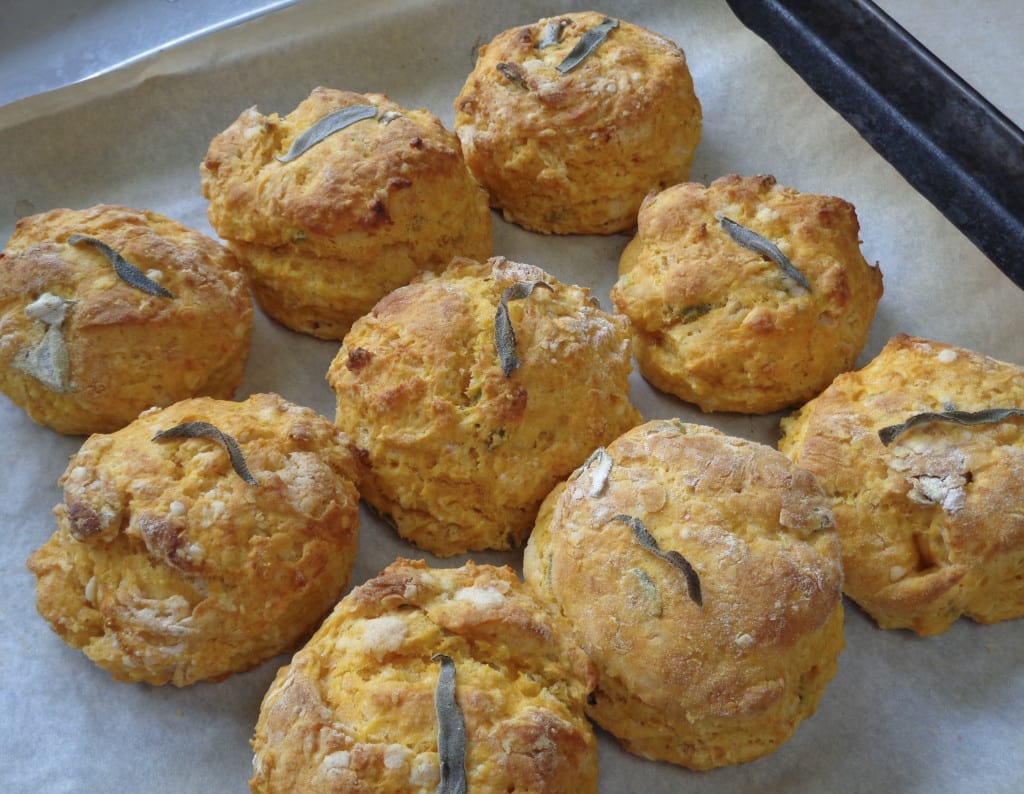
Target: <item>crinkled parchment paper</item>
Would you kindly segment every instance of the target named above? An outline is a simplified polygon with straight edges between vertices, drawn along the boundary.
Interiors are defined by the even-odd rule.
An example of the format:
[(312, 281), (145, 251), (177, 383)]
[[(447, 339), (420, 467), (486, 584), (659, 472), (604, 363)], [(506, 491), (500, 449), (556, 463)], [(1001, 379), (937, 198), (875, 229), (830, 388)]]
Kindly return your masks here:
[[(156, 210), (209, 234), (197, 171), (211, 138), (250, 106), (286, 114), (316, 85), (386, 93), (403, 105), (429, 108), (452, 126), (452, 102), (473, 64), (475, 48), (503, 29), (584, 4), (527, 2), (311, 0), (184, 45), (91, 81), (0, 108), (0, 235), (6, 241), (18, 216), (55, 207), (116, 203)], [(0, 787), (9, 792), (244, 792), (252, 761), (249, 741), (263, 693), (285, 656), (223, 682), (179, 690), (117, 683), (57, 638), (35, 612), (33, 582), (23, 563), (55, 528), (50, 509), (59, 499), (56, 481), (81, 441), (38, 427), (8, 401), (0, 398), (3, 545), (0, 563)], [(686, 50), (706, 122), (691, 177), (705, 182), (727, 173), (773, 173), (785, 186), (844, 197), (858, 208), (865, 256), (884, 270), (885, 291), (862, 363), (898, 331), (933, 337), (1023, 365), (1024, 295), (885, 163), (761, 41), (740, 25), (722, 1), (618, 2), (602, 10), (668, 35)], [(905, 632), (883, 632), (848, 603), (846, 649), (818, 710), (777, 753), (753, 763), (699, 774), (630, 757), (607, 735), (601, 735), (602, 792), (1016, 792), (1024, 778), (1024, 622), (981, 627), (962, 620), (947, 634), (924, 640)], [(260, 315), (241, 396), (269, 389), (333, 417), (333, 397), (323, 378), (338, 345), (292, 334)], [(553, 238), (526, 233), (495, 218), (495, 252), (548, 269), (560, 279), (590, 286), (606, 305), (626, 236)], [(775, 445), (779, 416), (707, 415), (654, 391), (634, 374), (634, 399), (646, 419), (677, 416)], [(398, 556), (423, 556), (365, 512), (353, 583), (364, 581)], [(519, 564), (520, 554), (476, 554), (479, 561)]]

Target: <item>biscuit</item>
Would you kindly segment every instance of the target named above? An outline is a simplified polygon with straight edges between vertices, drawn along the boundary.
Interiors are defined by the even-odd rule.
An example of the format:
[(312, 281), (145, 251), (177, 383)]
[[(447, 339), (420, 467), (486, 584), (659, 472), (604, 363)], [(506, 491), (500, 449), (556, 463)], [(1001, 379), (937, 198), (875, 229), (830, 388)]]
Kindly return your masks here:
[[(638, 233), (623, 252), (612, 297), (617, 309), (628, 316), (635, 329), (634, 352), (641, 373), (655, 387), (698, 405), (703, 410), (764, 414), (808, 400), (826, 387), (836, 375), (852, 367), (864, 345), (883, 289), (880, 270), (867, 264), (859, 249), (859, 226), (853, 206), (838, 198), (803, 193), (777, 185), (773, 176), (741, 177), (733, 175), (714, 180), (709, 187), (693, 183), (677, 185), (646, 199), (640, 211)], [(726, 231), (729, 219), (775, 245), (798, 271), (799, 277), (790, 277), (773, 259), (738, 242)]]
[[(383, 96), (317, 88), (288, 116), (262, 115), (254, 108), (245, 111), (232, 125), (213, 139), (201, 168), (203, 194), (208, 200), (209, 221), (246, 268), (259, 304), (271, 317), (294, 330), (327, 339), (341, 339), (355, 319), (369, 311), (377, 300), (423, 271), (442, 269), (454, 255), (484, 258), (491, 254), (491, 219), (485, 195), (466, 169), (457, 137), (426, 110), (406, 110)], [(299, 137), (332, 114), (367, 109), (369, 116), (333, 133), (289, 162), (282, 162)]]
[[(336, 423), (353, 438), (360, 466), (359, 487), (363, 498), (396, 527), (401, 536), (440, 557), (487, 548), (502, 549), (523, 544), (541, 502), (551, 488), (580, 464), (595, 447), (608, 442), (641, 420), (629, 399), (629, 339), (626, 319), (603, 312), (592, 303), (587, 289), (560, 283), (539, 268), (496, 258), (483, 263), (457, 258), (442, 275), (425, 277), (389, 295), (352, 327), (326, 377), (337, 396)], [(499, 344), (498, 314), (505, 308), (512, 341)]]
[[(336, 602), (347, 582), (357, 546), (358, 496), (352, 481), (352, 460), (343, 436), (324, 418), (270, 393), (236, 403), (196, 397), (146, 414), (114, 434), (91, 436), (72, 458), (62, 478), (63, 502), (54, 509), (59, 529), (29, 558), (28, 567), (37, 578), (37, 609), (59, 636), (118, 680), (184, 686), (202, 680), (218, 680), (254, 666), (302, 641)], [(230, 453), (230, 442), (207, 437), (153, 439), (157, 433), (187, 422), (207, 422), (237, 442), (238, 453)]]
[(815, 711), (825, 685), (833, 677), (843, 642), (840, 551), (827, 498), (814, 478), (769, 447), (725, 435), (713, 429), (674, 421), (652, 421), (631, 430), (594, 456), (545, 500), (525, 551), (524, 572), (529, 587), (568, 619), (580, 644), (598, 667), (599, 684), (587, 713), (635, 754), (700, 770), (749, 761), (776, 750)]
[[(701, 111), (683, 50), (664, 37), (622, 20), (610, 20), (596, 12), (566, 14), (505, 31), (479, 49), (476, 64), (455, 102), (455, 126), (470, 170), (490, 195), (491, 206), (502, 210), (506, 219), (533, 231), (561, 234), (587, 233), (606, 234), (633, 229), (642, 198), (650, 191), (686, 180), (701, 133)], [(606, 38), (575, 68), (567, 59), (583, 39), (606, 32)]]
[(917, 414), (953, 410), (971, 413), (1000, 407), (1024, 413), (1024, 369), (959, 347), (899, 334), (863, 369), (840, 376), (824, 393), (784, 421), (780, 448), (799, 465), (815, 473), (830, 496), (843, 549), (846, 593), (883, 628), (908, 628), (924, 636), (945, 632), (961, 614), (983, 624), (1024, 617), (1024, 417), (1010, 416), (1003, 421), (965, 426), (934, 420), (909, 427), (886, 445), (878, 435), (881, 428), (900, 425)]
[[(0, 261), (0, 389), (37, 422), (65, 434), (111, 432), (128, 424), (144, 410), (200, 395), (230, 399), (242, 378), (252, 334), (252, 298), (234, 257), (213, 240), (157, 213), (101, 204), (85, 210), (58, 209), (20, 219)], [(119, 256), (130, 268), (119, 262), (123, 278), (111, 262)]]
[(509, 568), (470, 564), (458, 569), (428, 569), (424, 563), (399, 560), (345, 597), (305, 647), (278, 674), (263, 701), (255, 733), (251, 792), (362, 792), (376, 794), (440, 791), (440, 729), (435, 702), (443, 656), (453, 661), (456, 701), (465, 733), (465, 754), (444, 752), (454, 773), (464, 768), (469, 792), (597, 792), (598, 758), (594, 733), (584, 714), (584, 701), (596, 682), (593, 666), (556, 617), (547, 614)]

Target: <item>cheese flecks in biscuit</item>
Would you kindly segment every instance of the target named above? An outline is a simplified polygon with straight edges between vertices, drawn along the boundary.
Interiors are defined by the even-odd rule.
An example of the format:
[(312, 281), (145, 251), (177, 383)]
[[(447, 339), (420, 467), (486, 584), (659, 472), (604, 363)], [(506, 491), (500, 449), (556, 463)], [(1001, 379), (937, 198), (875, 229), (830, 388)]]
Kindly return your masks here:
[(470, 563), (459, 569), (429, 569), (424, 563), (399, 560), (345, 597), (312, 638), (278, 674), (263, 701), (255, 732), (251, 791), (257, 794), (284, 792), (419, 792), (433, 794), (443, 777), (442, 762), (448, 762), (449, 783), (457, 784), (463, 771), (468, 792), (522, 791), (579, 794), (597, 791), (597, 744), (583, 706), (596, 681), (593, 667), (559, 618), (549, 615), (519, 581), (513, 570)]
[(980, 353), (922, 338), (898, 335), (864, 369), (843, 375), (793, 417), (784, 420), (780, 449), (819, 478), (831, 498), (842, 543), (846, 593), (884, 628), (908, 628), (924, 636), (946, 631), (962, 614), (984, 624), (1024, 616), (1024, 417), (1024, 368), (995, 360)]
[(647, 198), (640, 210), (638, 232), (621, 255), (618, 281), (611, 293), (617, 310), (628, 316), (635, 330), (634, 351), (641, 373), (654, 386), (708, 410), (764, 414), (806, 401), (822, 391), (836, 375), (851, 368), (862, 350), (882, 292), (882, 273), (866, 263), (859, 249), (859, 226), (853, 206), (838, 198), (802, 193), (778, 185), (772, 176), (741, 177), (732, 174), (708, 185), (682, 183)]
[(394, 524), (401, 535), (422, 548), (442, 556), (489, 548), (503, 549), (523, 544), (546, 492), (601, 446), (641, 420), (629, 400), (629, 340), (626, 319), (596, 309), (584, 288), (561, 284), (539, 268), (496, 258), (484, 263), (458, 258), (441, 275), (422, 278), (382, 299), (371, 313), (354, 323), (330, 369), (328, 379), (337, 396), (337, 424), (353, 438), (360, 467), (360, 491), (367, 502)]
[[(334, 604), (348, 580), (356, 547), (358, 493), (353, 484), (354, 467), (345, 437), (324, 418), (267, 393), (238, 404), (199, 397), (146, 413), (113, 435), (92, 435), (72, 458), (62, 479), (64, 501), (54, 509), (59, 529), (27, 562), (37, 579), (37, 608), (56, 633), (119, 680), (183, 686), (202, 680), (217, 680), (251, 667), (296, 645)], [(183, 425), (207, 424), (233, 444), (224, 444), (213, 434), (166, 433)], [(247, 479), (237, 469), (238, 457), (244, 462)]]
[(214, 241), (159, 214), (109, 204), (82, 210), (59, 209), (20, 219), (0, 261), (0, 389), (37, 422), (67, 434), (110, 432), (127, 425), (143, 410), (195, 396), (231, 397), (242, 378), (252, 332), (252, 299), (234, 256)]
[(382, 96), (317, 88), (288, 115), (262, 115), (254, 108), (247, 111), (213, 140), (200, 169), (210, 222), (246, 268), (261, 307), (275, 319), (294, 330), (329, 339), (341, 339), (355, 319), (367, 312), (380, 298), (422, 272), (442, 269), (454, 255), (484, 258), (491, 254), (491, 220), (485, 194), (466, 169), (458, 139), (430, 112), (403, 108)]
[(578, 641), (598, 667), (599, 683), (587, 711), (633, 753), (699, 770), (749, 761), (776, 750), (815, 711), (826, 684), (833, 677), (843, 642), (840, 551), (827, 498), (814, 478), (769, 447), (725, 435), (710, 428), (673, 421), (652, 421), (628, 431), (552, 491), (542, 506), (524, 555), (524, 577), (539, 598), (568, 620)]
[(469, 168), (488, 192), (492, 206), (502, 210), (506, 219), (535, 231), (560, 234), (621, 232), (634, 226), (641, 201), (646, 194), (686, 179), (701, 132), (701, 111), (683, 51), (671, 41), (633, 24), (592, 12), (572, 13), (507, 30), (479, 49), (477, 62), (455, 102), (455, 125)]

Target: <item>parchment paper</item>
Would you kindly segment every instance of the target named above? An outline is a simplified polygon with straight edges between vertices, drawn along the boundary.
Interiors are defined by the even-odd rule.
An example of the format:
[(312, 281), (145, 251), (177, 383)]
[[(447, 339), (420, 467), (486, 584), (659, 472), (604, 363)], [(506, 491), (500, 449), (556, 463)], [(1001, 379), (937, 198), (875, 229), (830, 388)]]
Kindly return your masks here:
[[(251, 105), (286, 114), (316, 85), (386, 93), (403, 105), (429, 108), (452, 127), (452, 101), (473, 65), (475, 48), (506, 28), (589, 3), (535, 2), (311, 0), (193, 42), (94, 80), (0, 108), (0, 236), (6, 241), (18, 216), (55, 207), (116, 203), (157, 210), (210, 235), (197, 170), (211, 138)], [(285, 656), (220, 683), (179, 689), (120, 684), (60, 641), (34, 611), (34, 583), (23, 562), (56, 528), (49, 509), (61, 498), (55, 483), (83, 439), (58, 436), (0, 397), (3, 546), (0, 553), (0, 788), (13, 792), (244, 792), (250, 771), (252, 732), (262, 695)], [(667, 35), (685, 48), (704, 111), (704, 131), (691, 178), (706, 182), (725, 173), (773, 173), (783, 185), (847, 198), (859, 211), (865, 256), (884, 270), (885, 292), (861, 364), (873, 357), (890, 336), (902, 331), (951, 342), (1023, 365), (1024, 295), (885, 163), (719, 0), (662, 3), (618, 2), (603, 10)], [(1024, 622), (981, 627), (962, 620), (946, 634), (925, 640), (905, 632), (883, 632), (847, 601), (847, 646), (818, 710), (777, 753), (750, 764), (700, 774), (631, 757), (608, 735), (601, 734), (601, 792), (907, 792), (1019, 791), (1024, 774), (1020, 716), (1024, 709)], [(339, 345), (291, 333), (259, 315), (241, 397), (270, 389), (333, 418), (334, 403), (323, 376)], [(495, 217), (495, 253), (546, 268), (560, 279), (590, 286), (606, 305), (626, 237), (546, 237), (525, 232)], [(677, 416), (775, 445), (779, 416), (702, 415), (692, 407), (654, 391), (634, 372), (632, 397), (646, 419)], [(364, 511), (353, 585), (370, 578), (397, 556), (424, 557)], [(473, 555), (478, 561), (520, 564), (520, 553)]]

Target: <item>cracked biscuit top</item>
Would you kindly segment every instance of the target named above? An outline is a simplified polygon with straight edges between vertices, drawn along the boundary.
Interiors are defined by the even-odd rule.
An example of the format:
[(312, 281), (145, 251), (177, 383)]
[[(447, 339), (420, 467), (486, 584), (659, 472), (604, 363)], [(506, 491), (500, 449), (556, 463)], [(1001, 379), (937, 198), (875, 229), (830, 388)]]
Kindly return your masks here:
[(894, 337), (870, 364), (858, 371), (840, 376), (825, 392), (783, 423), (782, 451), (818, 476), (831, 499), (842, 544), (846, 592), (884, 628), (909, 628), (925, 636), (945, 631), (961, 614), (986, 624), (1024, 616), (1024, 489), (1024, 368), (995, 360), (980, 353), (921, 338), (901, 335)]
[(428, 276), (390, 294), (352, 327), (327, 375), (337, 397), (336, 420), (356, 444), (362, 496), (395, 525), (401, 536), (442, 557), (487, 548), (509, 548), (524, 543), (544, 495), (593, 451), (639, 421), (639, 414), (629, 401), (629, 345), (626, 319), (598, 309), (585, 288), (562, 284), (537, 267), (496, 258), (483, 263), (458, 258), (440, 276)]
[(217, 242), (160, 214), (113, 205), (99, 205), (83, 210), (57, 209), (21, 219), (0, 260), (0, 389), (36, 421), (65, 434), (112, 432), (128, 424), (143, 410), (199, 395), (230, 399), (242, 378), (251, 339), (253, 310), (249, 289), (234, 257)]
[(146, 413), (117, 433), (91, 436), (72, 458), (60, 482), (65, 498), (54, 510), (59, 529), (27, 562), (37, 579), (37, 609), (64, 640), (120, 680), (184, 686), (200, 680), (216, 680), (246, 669), (288, 649), (309, 632), (336, 601), (347, 582), (356, 546), (358, 496), (352, 481), (353, 468), (345, 437), (324, 418), (269, 393), (236, 403), (199, 397)]
[[(585, 794), (597, 792), (597, 744), (583, 706), (596, 681), (593, 666), (572, 639), (562, 621), (548, 614), (523, 586), (512, 569), (469, 563), (458, 569), (430, 569), (423, 563), (400, 559), (346, 596), (303, 649), (281, 670), (264, 698), (255, 732), (252, 791), (263, 794), (303, 791), (379, 793), (439, 791), (442, 762), (454, 776), (463, 771), (469, 792), (518, 791)], [(453, 743), (443, 749), (441, 733), (460, 723), (464, 731), (464, 753)], [(443, 663), (454, 673), (454, 694), (445, 696), (440, 687)]]
[(642, 198), (648, 193), (686, 179), (701, 132), (701, 110), (683, 51), (670, 40), (636, 25), (593, 12), (568, 13), (504, 31), (478, 50), (478, 59), (455, 102), (455, 126), (469, 167), (489, 193), (492, 206), (502, 210), (506, 219), (535, 231), (560, 234), (596, 233), (607, 234), (632, 229)]
[(657, 420), (635, 427), (601, 450), (546, 498), (524, 555), (524, 577), (532, 589), (570, 622), (582, 647), (596, 663), (600, 681), (587, 713), (633, 753), (698, 769), (749, 761), (778, 748), (814, 710), (824, 688), (834, 674), (843, 638), (839, 544), (827, 498), (815, 478), (772, 448), (697, 425)]
[(466, 169), (458, 139), (429, 111), (403, 108), (383, 96), (318, 87), (288, 115), (264, 114), (251, 107), (212, 141), (200, 169), (210, 222), (246, 268), (261, 306), (278, 321), (295, 330), (325, 338), (341, 339), (353, 321), (370, 309), (377, 300), (425, 270), (441, 270), (453, 256), (487, 257), (491, 252), (491, 220), (485, 194)]
[(640, 211), (638, 232), (622, 253), (612, 297), (617, 309), (628, 316), (634, 328), (634, 352), (641, 372), (654, 386), (708, 410), (764, 414), (806, 401), (822, 391), (836, 375), (852, 367), (865, 343), (883, 288), (879, 268), (869, 266), (860, 251), (859, 226), (853, 206), (840, 198), (802, 193), (779, 185), (772, 176), (742, 177), (730, 174), (706, 186), (696, 183), (679, 184), (646, 199)]

